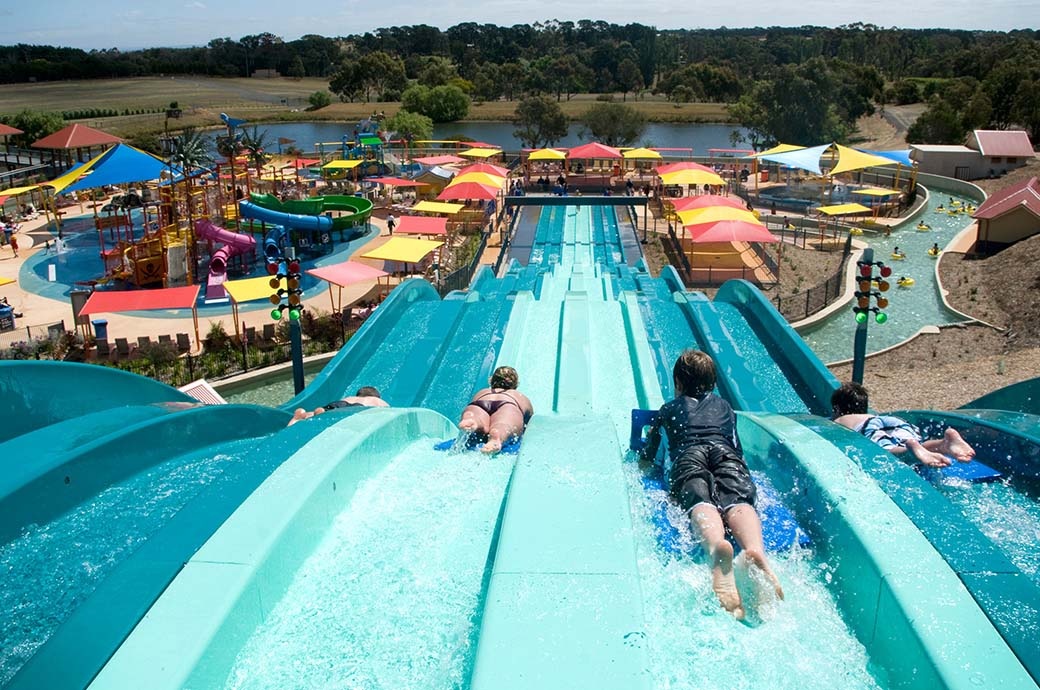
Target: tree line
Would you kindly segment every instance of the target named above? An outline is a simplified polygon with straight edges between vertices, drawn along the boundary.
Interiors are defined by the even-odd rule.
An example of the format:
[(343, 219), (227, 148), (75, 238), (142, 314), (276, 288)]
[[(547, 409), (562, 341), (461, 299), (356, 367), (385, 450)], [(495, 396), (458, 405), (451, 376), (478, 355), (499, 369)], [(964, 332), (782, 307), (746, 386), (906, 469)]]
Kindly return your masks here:
[(934, 143), (959, 141), (969, 128), (1023, 126), (1040, 139), (1040, 35), (1035, 29), (1004, 32), (898, 29), (856, 24), (840, 27), (662, 30), (649, 26), (586, 20), (575, 22), (548, 21), (505, 27), (465, 22), (444, 30), (424, 25), (382, 28), (372, 32), (332, 38), (312, 34), (290, 42), (270, 33), (211, 40), (205, 47), (86, 51), (60, 47), (23, 45), (0, 47), (0, 82), (183, 74), (244, 77), (270, 68), (290, 77), (327, 77), (331, 93), (345, 101), (403, 101), (407, 109), (443, 121), (465, 116), (469, 99), (515, 100), (544, 95), (560, 101), (578, 93), (620, 94), (623, 101), (652, 91), (677, 102), (704, 101), (730, 103), (735, 117), (751, 131), (752, 142), (844, 140), (856, 118), (884, 105), (926, 101), (929, 106), (914, 134), (916, 141)]

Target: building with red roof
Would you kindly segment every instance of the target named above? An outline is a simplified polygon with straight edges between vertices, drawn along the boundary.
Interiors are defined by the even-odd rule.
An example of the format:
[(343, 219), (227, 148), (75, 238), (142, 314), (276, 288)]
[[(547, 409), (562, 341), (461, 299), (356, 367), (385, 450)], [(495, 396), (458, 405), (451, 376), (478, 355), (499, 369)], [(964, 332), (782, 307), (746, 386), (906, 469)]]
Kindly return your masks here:
[(978, 207), (973, 216), (978, 221), (978, 232), (976, 246), (976, 251), (984, 253), (993, 253), (1023, 239), (1040, 233), (1040, 180), (1035, 176), (1026, 181), (1004, 188), (990, 197)]
[(1035, 156), (1028, 134), (1020, 130), (976, 130), (969, 135), (966, 145), (939, 145), (911, 144), (911, 159), (917, 162), (919, 171), (967, 180), (997, 177), (1024, 165)]

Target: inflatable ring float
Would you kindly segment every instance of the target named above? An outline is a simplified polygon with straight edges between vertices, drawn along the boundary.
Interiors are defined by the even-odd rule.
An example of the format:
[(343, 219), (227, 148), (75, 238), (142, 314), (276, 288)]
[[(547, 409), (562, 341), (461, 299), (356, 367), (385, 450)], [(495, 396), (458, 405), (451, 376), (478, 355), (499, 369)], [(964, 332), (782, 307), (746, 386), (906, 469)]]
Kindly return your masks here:
[(926, 223), (922, 222), (920, 222), (916, 225), (916, 229), (919, 231), (927, 231), (931, 230), (931, 226)]
[(937, 251), (933, 249), (929, 249), (927, 252), (930, 257), (933, 258), (937, 258), (941, 254), (941, 250)]
[(906, 256), (904, 253), (897, 253), (893, 252), (890, 257), (894, 260), (905, 260)]
[(898, 286), (904, 288), (909, 287), (914, 285), (915, 281), (913, 278), (901, 277), (896, 282)]

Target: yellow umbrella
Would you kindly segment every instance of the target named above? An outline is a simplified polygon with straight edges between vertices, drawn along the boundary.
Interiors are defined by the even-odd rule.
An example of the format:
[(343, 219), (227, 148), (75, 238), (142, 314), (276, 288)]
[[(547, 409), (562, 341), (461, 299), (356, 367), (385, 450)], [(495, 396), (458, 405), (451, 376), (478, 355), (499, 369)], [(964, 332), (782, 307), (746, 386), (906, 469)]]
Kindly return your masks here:
[(505, 178), (481, 172), (462, 173), (451, 180), (451, 182), (446, 186), (450, 187), (454, 185), (466, 182), (474, 182), (485, 185), (501, 188), (505, 182)]
[(478, 158), (489, 158), (503, 153), (500, 149), (492, 148), (471, 148), (464, 151), (458, 152), (459, 156)]
[(622, 152), (623, 159), (661, 159), (662, 157), (660, 153), (648, 148), (637, 148)]
[(677, 185), (702, 184), (724, 186), (725, 182), (719, 175), (705, 171), (684, 169), (673, 172), (665, 173), (660, 175), (662, 182), (666, 185)]
[(677, 214), (683, 225), (703, 224), (729, 220), (742, 221), (760, 224), (755, 215), (748, 211), (725, 206), (714, 206), (706, 208), (680, 211)]
[(566, 152), (549, 148), (533, 150), (528, 156), (529, 160), (535, 160), (539, 161), (544, 160), (564, 160), (566, 157)]
[(451, 203), (423, 200), (415, 204), (411, 209), (416, 212), (435, 213), (441, 213), (449, 215), (456, 214), (464, 208), (464, 204)]

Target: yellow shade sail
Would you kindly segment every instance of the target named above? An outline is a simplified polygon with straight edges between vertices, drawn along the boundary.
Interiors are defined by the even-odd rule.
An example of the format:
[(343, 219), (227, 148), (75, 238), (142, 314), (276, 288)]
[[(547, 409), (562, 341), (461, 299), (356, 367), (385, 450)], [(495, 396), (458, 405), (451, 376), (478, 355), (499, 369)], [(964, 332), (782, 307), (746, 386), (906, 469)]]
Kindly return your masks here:
[(566, 157), (566, 152), (557, 150), (555, 149), (547, 148), (532, 151), (528, 156), (529, 160), (535, 160), (539, 161), (544, 160), (564, 160)]
[(459, 204), (424, 200), (415, 204), (412, 208), (413, 212), (438, 213), (452, 215), (458, 213), (465, 207), (464, 204)]
[(759, 223), (757, 217), (750, 211), (724, 206), (714, 206), (705, 208), (680, 211), (677, 214), (683, 225), (703, 224), (727, 220), (743, 221), (751, 223)]
[(700, 185), (705, 184), (709, 185), (724, 186), (725, 182), (720, 176), (714, 173), (698, 170), (684, 169), (666, 173), (660, 175), (662, 182), (666, 185), (686, 185), (695, 184)]
[(363, 254), (361, 258), (403, 262), (404, 263), (417, 263), (423, 260), (430, 252), (444, 244), (443, 242), (393, 236), (381, 246)]
[(459, 152), (458, 155), (461, 156), (486, 159), (501, 154), (502, 150), (493, 148), (472, 148)]
[(0, 286), (11, 284), (16, 282), (16, 279), (5, 277), (0, 277)]
[(882, 197), (901, 193), (899, 190), (886, 189), (874, 187), (867, 188), (852, 190), (850, 193), (868, 196)]
[(637, 160), (642, 159), (661, 159), (662, 157), (660, 153), (648, 148), (637, 148), (622, 152), (623, 159)]
[(846, 203), (835, 205), (818, 207), (816, 210), (824, 214), (829, 216), (850, 215), (860, 213), (870, 213), (871, 209), (861, 204), (855, 203)]
[(328, 162), (330, 163), (323, 164), (322, 169), (352, 169), (360, 165), (363, 161), (359, 159), (345, 160), (339, 159)]
[(804, 146), (785, 144), (781, 143), (771, 148), (748, 156), (748, 158), (756, 158), (764, 156), (791, 152), (805, 148)]
[(226, 281), (223, 285), (231, 299), (236, 303), (240, 303), (269, 298), (278, 289), (270, 287), (271, 275), (252, 278)]
[(877, 155), (864, 153), (835, 143), (838, 156), (837, 164), (828, 172), (832, 175), (873, 167), (897, 165), (897, 161)]
[(40, 187), (40, 185), (30, 185), (26, 186), (16, 187), (0, 190), (0, 195), (5, 197), (14, 196), (30, 192)]
[(484, 172), (471, 172), (461, 174), (452, 179), (447, 186), (450, 187), (454, 185), (466, 182), (473, 182), (490, 186), (497, 188), (501, 188), (505, 182), (505, 178)]

